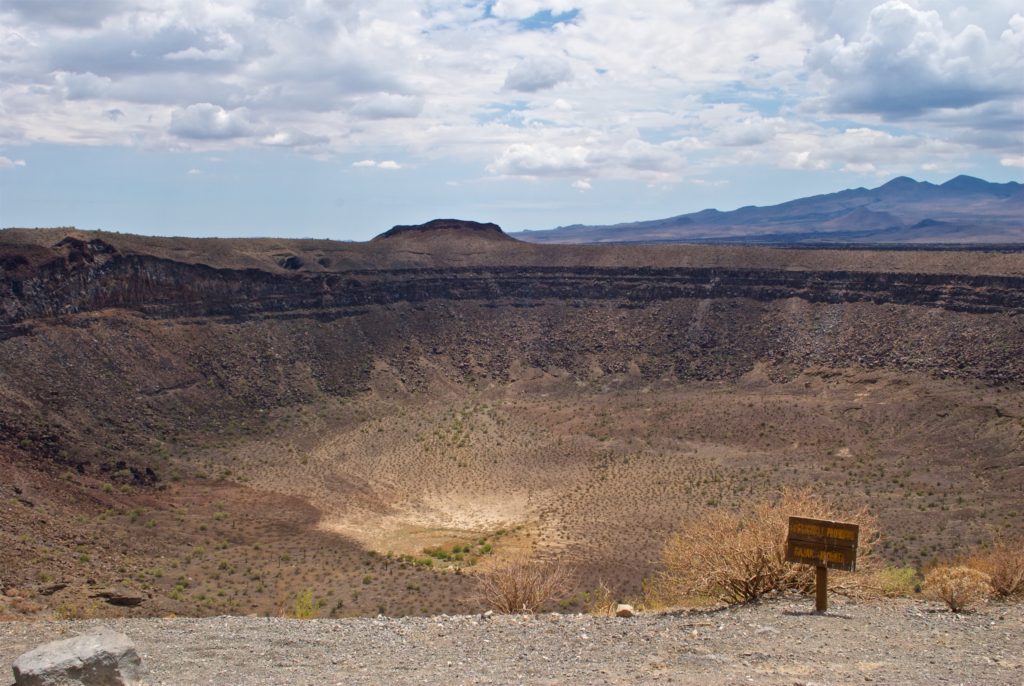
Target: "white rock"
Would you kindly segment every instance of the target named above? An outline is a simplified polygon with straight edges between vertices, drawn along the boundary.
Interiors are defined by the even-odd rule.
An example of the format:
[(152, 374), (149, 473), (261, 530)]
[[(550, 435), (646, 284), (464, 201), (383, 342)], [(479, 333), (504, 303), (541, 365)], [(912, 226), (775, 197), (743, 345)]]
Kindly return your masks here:
[(76, 637), (47, 643), (21, 655), (13, 664), (15, 686), (131, 686), (140, 684), (143, 671), (141, 660), (129, 638), (106, 627), (100, 627), (93, 632)]
[(635, 611), (632, 605), (626, 604), (618, 604), (616, 608), (616, 613), (615, 613), (617, 617), (628, 618), (635, 616)]

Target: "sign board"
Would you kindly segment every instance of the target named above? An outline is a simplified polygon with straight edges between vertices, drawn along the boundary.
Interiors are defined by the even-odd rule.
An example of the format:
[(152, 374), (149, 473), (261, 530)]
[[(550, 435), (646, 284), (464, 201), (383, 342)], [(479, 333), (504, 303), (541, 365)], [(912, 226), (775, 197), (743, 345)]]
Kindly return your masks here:
[(786, 546), (786, 561), (848, 571), (855, 571), (857, 549), (859, 538), (859, 526), (855, 524), (790, 516)]

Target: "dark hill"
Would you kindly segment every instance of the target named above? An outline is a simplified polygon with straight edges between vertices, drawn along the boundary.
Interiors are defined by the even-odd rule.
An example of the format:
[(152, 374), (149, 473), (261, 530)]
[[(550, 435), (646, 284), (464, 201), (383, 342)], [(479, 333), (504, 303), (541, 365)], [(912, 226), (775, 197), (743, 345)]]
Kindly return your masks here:
[(418, 225), (398, 225), (373, 239), (378, 240), (398, 238), (411, 238), (443, 236), (477, 238), (483, 238), (489, 240), (514, 241), (497, 224), (455, 219), (435, 219), (426, 223)]

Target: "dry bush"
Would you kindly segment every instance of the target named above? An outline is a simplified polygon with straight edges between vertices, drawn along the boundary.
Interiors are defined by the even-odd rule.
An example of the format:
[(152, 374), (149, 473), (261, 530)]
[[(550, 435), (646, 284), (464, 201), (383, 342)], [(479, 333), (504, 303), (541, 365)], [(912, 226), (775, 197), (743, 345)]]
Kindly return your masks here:
[[(814, 587), (814, 567), (785, 562), (785, 545), (789, 515), (856, 523), (860, 525), (859, 568), (871, 565), (873, 548), (878, 538), (877, 519), (864, 508), (845, 508), (808, 490), (785, 490), (779, 499), (758, 502), (739, 510), (720, 508), (704, 511), (684, 525), (665, 545), (662, 560), (664, 569), (645, 587), (646, 598), (651, 604), (662, 606), (711, 599), (733, 603), (750, 601), (770, 591), (793, 590), (808, 592)], [(850, 574), (838, 573), (836, 587), (850, 584)]]
[(597, 586), (589, 595), (589, 601), (587, 602), (586, 609), (589, 614), (601, 616), (613, 616), (615, 615), (618, 604), (610, 588), (604, 581), (600, 581)]
[(1015, 540), (998, 540), (987, 550), (977, 552), (967, 559), (966, 565), (989, 576), (991, 588), (995, 595), (1007, 599), (1017, 599), (1024, 598), (1024, 538)]
[(559, 561), (547, 562), (531, 560), (525, 557), (516, 557), (495, 566), (479, 575), (480, 593), (483, 602), (494, 611), (502, 613), (533, 613), (569, 589), (571, 572), (568, 566)]
[(924, 592), (928, 597), (943, 601), (954, 612), (961, 612), (969, 610), (987, 601), (992, 594), (991, 579), (986, 573), (958, 564), (957, 566), (939, 566), (928, 572), (925, 579)]

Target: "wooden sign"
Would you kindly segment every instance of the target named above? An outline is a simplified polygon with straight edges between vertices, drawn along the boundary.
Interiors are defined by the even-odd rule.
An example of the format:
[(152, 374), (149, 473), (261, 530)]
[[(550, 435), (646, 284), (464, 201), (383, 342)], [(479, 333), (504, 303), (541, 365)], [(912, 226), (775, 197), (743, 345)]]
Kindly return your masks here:
[(786, 561), (849, 571), (855, 571), (857, 550), (859, 538), (859, 526), (854, 524), (795, 517), (790, 517), (788, 534), (786, 544)]
[(786, 561), (814, 565), (816, 569), (816, 600), (815, 607), (818, 612), (825, 612), (828, 606), (827, 595), (827, 570), (831, 568), (854, 572), (856, 567), (856, 557), (859, 538), (859, 526), (855, 524), (790, 516), (786, 545)]

